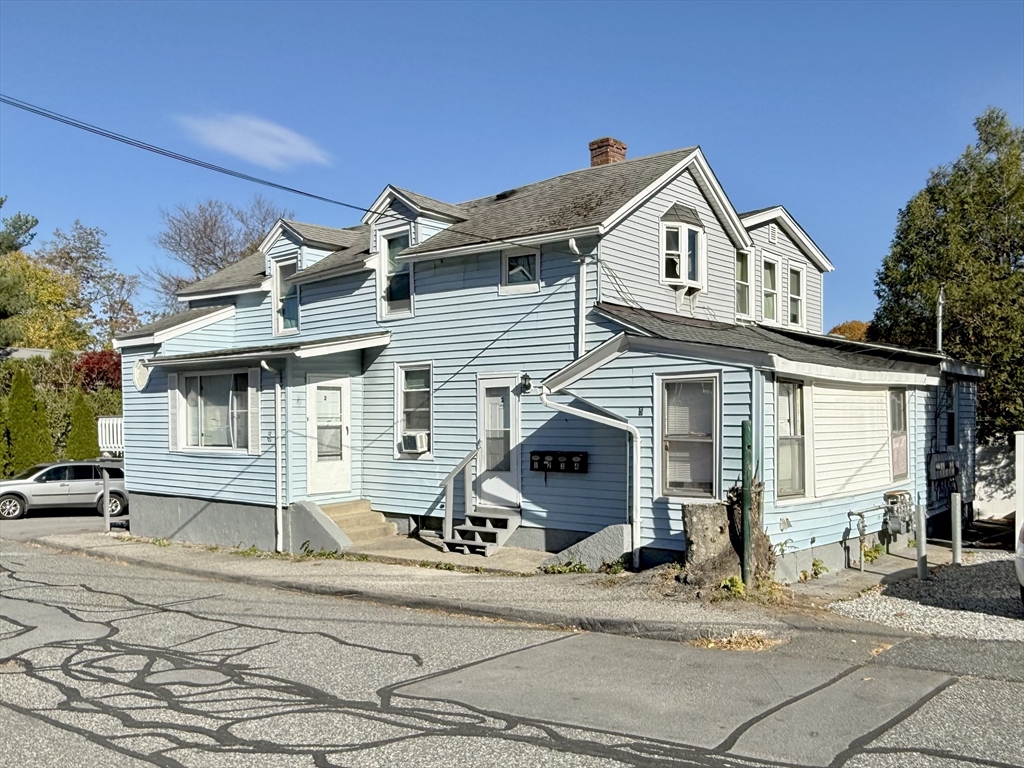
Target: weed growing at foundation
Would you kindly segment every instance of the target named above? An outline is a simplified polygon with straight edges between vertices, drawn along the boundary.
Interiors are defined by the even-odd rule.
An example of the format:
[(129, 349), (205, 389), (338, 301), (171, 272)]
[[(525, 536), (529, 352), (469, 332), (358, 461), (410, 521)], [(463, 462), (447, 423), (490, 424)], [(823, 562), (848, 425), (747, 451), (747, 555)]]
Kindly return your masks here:
[(885, 549), (882, 544), (877, 542), (869, 548), (865, 548), (863, 555), (865, 562), (872, 563), (885, 553)]
[(169, 547), (171, 544), (170, 540), (159, 538), (152, 540), (152, 544), (158, 547)]
[(591, 573), (590, 569), (585, 563), (573, 561), (569, 561), (565, 563), (558, 563), (545, 566), (542, 569), (544, 573), (549, 574), (586, 573)]

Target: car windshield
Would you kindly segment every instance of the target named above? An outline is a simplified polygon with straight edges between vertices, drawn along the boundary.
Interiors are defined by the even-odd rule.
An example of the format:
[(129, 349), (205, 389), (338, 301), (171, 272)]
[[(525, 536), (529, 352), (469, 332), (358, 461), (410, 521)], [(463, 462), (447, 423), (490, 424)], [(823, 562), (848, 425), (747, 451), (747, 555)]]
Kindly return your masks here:
[(16, 475), (11, 479), (15, 480), (22, 480), (27, 479), (49, 466), (44, 464), (40, 464), (29, 468)]

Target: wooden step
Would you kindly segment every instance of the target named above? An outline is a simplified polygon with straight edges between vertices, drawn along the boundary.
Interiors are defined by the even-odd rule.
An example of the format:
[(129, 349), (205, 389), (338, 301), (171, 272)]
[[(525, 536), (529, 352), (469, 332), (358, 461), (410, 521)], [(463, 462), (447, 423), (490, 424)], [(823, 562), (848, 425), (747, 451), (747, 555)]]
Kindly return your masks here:
[(457, 552), (468, 555), (482, 555), (486, 557), (490, 556), (500, 549), (500, 546), (493, 544), (465, 541), (466, 540), (444, 539), (442, 544), (446, 552)]

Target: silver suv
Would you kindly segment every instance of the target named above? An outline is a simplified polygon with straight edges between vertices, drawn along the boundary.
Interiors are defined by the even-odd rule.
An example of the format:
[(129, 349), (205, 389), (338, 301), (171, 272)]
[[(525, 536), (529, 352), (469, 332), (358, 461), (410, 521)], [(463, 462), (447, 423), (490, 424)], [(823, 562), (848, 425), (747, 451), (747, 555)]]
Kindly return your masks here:
[(94, 507), (102, 515), (102, 482), (101, 465), (107, 467), (109, 480), (109, 515), (114, 516), (125, 514), (128, 509), (128, 496), (124, 486), (123, 462), (90, 460), (92, 461), (71, 461), (36, 465), (7, 480), (0, 480), (0, 520), (16, 520), (33, 508), (52, 507)]

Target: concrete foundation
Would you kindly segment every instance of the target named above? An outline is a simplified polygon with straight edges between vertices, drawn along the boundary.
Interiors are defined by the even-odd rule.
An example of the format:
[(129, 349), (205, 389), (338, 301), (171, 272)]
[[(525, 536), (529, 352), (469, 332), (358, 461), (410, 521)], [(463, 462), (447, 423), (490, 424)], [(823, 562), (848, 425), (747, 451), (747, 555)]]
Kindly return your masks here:
[(521, 526), (513, 532), (506, 544), (507, 546), (551, 552), (559, 552), (587, 538), (591, 534), (584, 532)]
[[(275, 551), (275, 509), (270, 507), (176, 496), (131, 493), (131, 533), (144, 537), (220, 546), (246, 548), (253, 546), (262, 551)], [(313, 551), (341, 551), (352, 546), (346, 535), (315, 505), (303, 501), (294, 503), (283, 511), (283, 550), (300, 555), (305, 541)]]
[(603, 564), (619, 560), (625, 553), (630, 551), (630, 525), (612, 525), (572, 545), (545, 561), (543, 565), (550, 565), (577, 562), (583, 563), (592, 571), (598, 571)]
[[(799, 582), (802, 570), (813, 574), (813, 560), (818, 558), (831, 573), (843, 570), (851, 559), (855, 562), (859, 562), (859, 538), (852, 538), (845, 545), (841, 542), (827, 545), (814, 546), (810, 548), (796, 551), (791, 551), (776, 559), (775, 579), (782, 583), (790, 583)], [(867, 546), (871, 546), (877, 541), (877, 537), (868, 535)], [(849, 559), (847, 553), (847, 547), (849, 547)]]
[(132, 533), (140, 536), (203, 544), (247, 548), (254, 545), (259, 550), (273, 551), (275, 547), (275, 530), (274, 509), (269, 507), (186, 497), (131, 493), (130, 525)]

